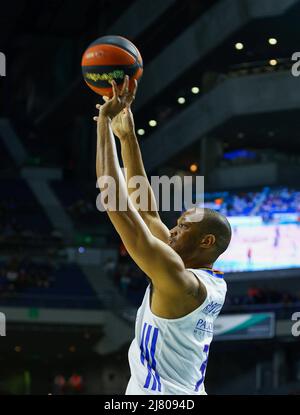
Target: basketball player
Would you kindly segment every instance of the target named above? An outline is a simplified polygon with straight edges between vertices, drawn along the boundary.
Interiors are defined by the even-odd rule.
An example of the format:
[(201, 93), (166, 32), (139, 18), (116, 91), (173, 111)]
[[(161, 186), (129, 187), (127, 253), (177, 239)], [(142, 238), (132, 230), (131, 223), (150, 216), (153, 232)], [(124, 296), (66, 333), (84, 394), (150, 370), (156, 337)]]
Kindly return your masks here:
[[(115, 210), (108, 203), (107, 210), (109, 217), (131, 257), (151, 281), (146, 290), (142, 304), (137, 313), (135, 328), (135, 337), (131, 344), (128, 355), (131, 372), (131, 377), (127, 386), (126, 394), (164, 395), (190, 395), (205, 394), (204, 380), (210, 346), (213, 336), (213, 324), (223, 305), (227, 288), (222, 273), (213, 269), (213, 264), (229, 245), (231, 234), (231, 228), (226, 218), (213, 210), (189, 209), (181, 215), (173, 229), (169, 230), (161, 221), (157, 210), (137, 211), (130, 197), (131, 189), (127, 189), (124, 177), (121, 173), (114, 140), (113, 132), (118, 136), (121, 142), (124, 166), (127, 170), (127, 184), (132, 176), (146, 176), (134, 128), (134, 122), (130, 106), (136, 94), (137, 84), (132, 92), (129, 91), (129, 81), (127, 76), (120, 92), (115, 82), (111, 82), (114, 94), (112, 99), (105, 98), (105, 104), (96, 106), (99, 110), (99, 116), (94, 118), (97, 122), (97, 151), (96, 168), (100, 191), (104, 187), (99, 182), (100, 176), (112, 176), (117, 183), (118, 201), (126, 199), (128, 210)], [(148, 181), (149, 206), (155, 205), (155, 198)]]

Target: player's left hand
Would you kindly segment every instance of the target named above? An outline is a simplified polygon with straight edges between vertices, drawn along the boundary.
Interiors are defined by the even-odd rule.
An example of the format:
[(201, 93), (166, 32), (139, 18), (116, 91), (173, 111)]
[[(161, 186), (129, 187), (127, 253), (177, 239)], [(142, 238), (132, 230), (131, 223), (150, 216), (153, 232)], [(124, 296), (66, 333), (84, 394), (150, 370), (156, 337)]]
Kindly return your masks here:
[[(125, 103), (125, 108), (116, 115), (112, 120), (112, 124), (111, 124), (113, 132), (121, 141), (125, 139), (130, 135), (134, 135), (135, 131), (134, 118), (131, 110), (131, 106), (135, 98), (137, 91), (138, 83), (137, 85), (137, 80), (133, 80), (133, 86), (132, 90), (127, 93), (124, 97)], [(103, 96), (103, 101), (107, 102), (111, 99), (107, 96)], [(102, 105), (98, 104), (97, 103), (96, 108), (100, 110)], [(98, 121), (98, 117), (93, 117), (95, 121)]]
[[(129, 91), (129, 78), (126, 74), (123, 85), (121, 90), (118, 89), (116, 82), (112, 79), (111, 83), (113, 91), (113, 97), (105, 102), (103, 105), (96, 105), (99, 110), (99, 115), (103, 115), (108, 117), (112, 119), (124, 109), (128, 105), (128, 101), (131, 94)], [(93, 118), (96, 120), (96, 117)]]

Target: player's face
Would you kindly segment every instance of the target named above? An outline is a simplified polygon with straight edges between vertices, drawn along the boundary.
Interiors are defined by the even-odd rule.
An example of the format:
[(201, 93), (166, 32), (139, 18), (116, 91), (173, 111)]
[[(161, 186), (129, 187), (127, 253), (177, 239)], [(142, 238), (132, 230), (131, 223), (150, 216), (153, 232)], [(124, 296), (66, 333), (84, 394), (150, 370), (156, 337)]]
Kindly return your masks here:
[(196, 215), (194, 211), (187, 211), (178, 219), (177, 224), (174, 228), (170, 230), (169, 246), (173, 248), (179, 255), (183, 256), (186, 254), (191, 252), (191, 249), (194, 249), (197, 241), (199, 237), (199, 224), (197, 221), (201, 218)]

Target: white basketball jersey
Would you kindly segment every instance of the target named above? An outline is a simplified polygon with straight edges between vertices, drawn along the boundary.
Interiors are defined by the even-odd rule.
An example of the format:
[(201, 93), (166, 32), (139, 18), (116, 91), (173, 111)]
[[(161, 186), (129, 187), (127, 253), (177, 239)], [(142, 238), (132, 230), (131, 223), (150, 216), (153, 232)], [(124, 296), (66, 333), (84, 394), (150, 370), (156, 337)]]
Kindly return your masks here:
[(156, 316), (150, 310), (150, 283), (147, 288), (142, 304), (137, 312), (135, 327), (135, 337), (130, 346), (128, 354), (131, 376), (126, 391), (126, 395), (139, 394), (155, 394), (180, 395), (185, 394), (192, 395), (205, 394), (204, 381), (210, 345), (213, 337), (213, 325), (224, 303), (227, 287), (222, 273), (208, 268), (201, 269), (187, 269), (194, 273), (206, 287), (207, 297), (201, 306), (185, 316), (175, 319), (167, 319)]

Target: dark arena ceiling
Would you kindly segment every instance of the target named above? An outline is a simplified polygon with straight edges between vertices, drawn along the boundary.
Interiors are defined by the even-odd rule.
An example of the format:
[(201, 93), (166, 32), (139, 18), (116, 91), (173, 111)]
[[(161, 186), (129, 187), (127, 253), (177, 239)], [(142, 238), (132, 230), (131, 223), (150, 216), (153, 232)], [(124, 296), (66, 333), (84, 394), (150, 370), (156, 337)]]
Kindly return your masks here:
[[(96, 38), (106, 34), (121, 34), (132, 40), (141, 51), (144, 62), (144, 75), (140, 84), (139, 97), (134, 107), (137, 128), (145, 128), (146, 132), (141, 140), (147, 140), (153, 132), (147, 125), (149, 119), (162, 119), (155, 132), (165, 123), (172, 123), (179, 113), (208, 92), (201, 83), (208, 72), (219, 78), (229, 73), (256, 72), (264, 73), (281, 70), (289, 70), (293, 53), (299, 48), (300, 34), (299, 18), (300, 14), (300, 1), (287, 0), (279, 13), (273, 15), (263, 8), (255, 15), (216, 41), (210, 50), (204, 52), (199, 45), (199, 54), (188, 65), (188, 44), (186, 51), (182, 49), (182, 39), (189, 30), (200, 22), (195, 34), (205, 43), (213, 27), (206, 27), (206, 17), (229, 4), (224, 0), (187, 1), (169, 0), (159, 5), (153, 5), (152, 13), (146, 15), (142, 13), (143, 0), (130, 1), (88, 0), (81, 2), (50, 0), (41, 1), (38, 8), (35, 0), (7, 2), (1, 5), (0, 28), (0, 49), (6, 53), (9, 74), (1, 101), (2, 111), (17, 121), (23, 118), (18, 108), (27, 107), (26, 126), (39, 134), (46, 145), (63, 139), (66, 127), (80, 116), (90, 121), (95, 104), (99, 100), (95, 94), (87, 89), (82, 79), (80, 63), (82, 54), (88, 44)], [(244, 146), (267, 147), (271, 144), (287, 151), (299, 151), (298, 128), (299, 112), (294, 109), (262, 114), (253, 114), (228, 120), (208, 133), (224, 141), (229, 149)], [(165, 77), (155, 82), (157, 86), (151, 93), (151, 78), (149, 74), (154, 74), (159, 79), (161, 73), (166, 73), (166, 68), (161, 66), (170, 52), (170, 46), (176, 49), (175, 65), (179, 61), (175, 76)], [(230, 2), (241, 15), (249, 10), (249, 1)], [(191, 86), (201, 86), (200, 95), (194, 96), (189, 92)], [(278, 45), (271, 47), (267, 42), (268, 37), (277, 37)], [(244, 50), (238, 52), (233, 45), (241, 40), (245, 46)], [(186, 147), (184, 152), (193, 154), (196, 148), (195, 143)], [(178, 96), (186, 96), (185, 106), (177, 105)], [(279, 65), (269, 68), (268, 61), (277, 58)], [(172, 64), (167, 70), (172, 74)], [(221, 23), (216, 19), (217, 27)]]

